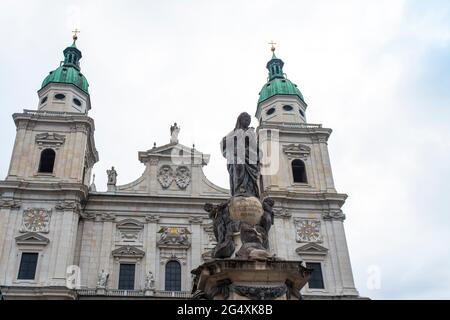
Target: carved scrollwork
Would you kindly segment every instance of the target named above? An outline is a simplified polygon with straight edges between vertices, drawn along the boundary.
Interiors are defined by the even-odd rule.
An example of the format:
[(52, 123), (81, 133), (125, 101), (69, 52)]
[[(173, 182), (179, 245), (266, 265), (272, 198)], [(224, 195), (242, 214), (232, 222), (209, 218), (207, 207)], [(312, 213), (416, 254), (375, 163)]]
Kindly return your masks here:
[(79, 212), (80, 210), (80, 205), (78, 202), (74, 201), (60, 201), (55, 205), (56, 210), (63, 210), (61, 211), (67, 210), (71, 210), (75, 212)]
[(311, 151), (311, 147), (301, 144), (291, 144), (287, 145), (283, 145), (283, 151), (287, 156), (289, 160), (297, 158), (305, 160), (309, 155)]
[(107, 221), (111, 222), (115, 221), (116, 217), (117, 216), (113, 213), (102, 213), (100, 217), (100, 220), (103, 221)]
[(65, 136), (63, 135), (58, 134), (54, 133), (42, 133), (36, 135), (35, 140), (38, 145), (40, 149), (48, 147), (52, 147), (56, 149), (57, 149), (64, 144), (65, 140)]
[(324, 220), (335, 220), (344, 221), (346, 217), (342, 210), (330, 210), (323, 212), (322, 216)]
[(189, 222), (192, 224), (202, 224), (203, 220), (203, 217), (193, 216), (192, 215), (189, 219)]
[(273, 300), (278, 298), (286, 294), (288, 290), (287, 289), (286, 285), (278, 286), (249, 286), (235, 285), (233, 284), (229, 286), (231, 290), (237, 293), (242, 296), (244, 296), (252, 300)]
[(92, 220), (96, 218), (96, 214), (92, 212), (82, 212), (84, 211), (80, 212), (80, 216), (84, 219), (88, 220)]
[(274, 215), (275, 217), (289, 219), (292, 215), (287, 209), (283, 208), (273, 208)]
[(157, 215), (150, 214), (145, 217), (146, 222), (155, 223), (157, 223), (159, 220), (159, 216)]
[(145, 255), (145, 251), (142, 250), (133, 246), (127, 245), (128, 246), (123, 246), (119, 248), (112, 251), (112, 256), (117, 258), (124, 257), (130, 257), (140, 259)]
[(21, 202), (15, 200), (9, 199), (2, 199), (4, 200), (0, 200), (0, 208), (18, 209), (21, 207)]

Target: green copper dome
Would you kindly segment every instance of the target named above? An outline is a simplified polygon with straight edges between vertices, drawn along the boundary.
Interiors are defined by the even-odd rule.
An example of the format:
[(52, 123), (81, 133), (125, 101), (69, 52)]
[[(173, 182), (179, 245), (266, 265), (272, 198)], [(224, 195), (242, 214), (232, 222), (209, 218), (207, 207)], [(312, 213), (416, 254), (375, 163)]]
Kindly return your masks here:
[(303, 102), (304, 100), (303, 96), (296, 84), (295, 84), (285, 77), (283, 70), (284, 62), (273, 54), (272, 59), (268, 62), (266, 67), (269, 71), (268, 81), (262, 88), (259, 94), (258, 104), (276, 95), (294, 95), (299, 97)]
[(74, 41), (72, 45), (68, 47), (64, 50), (64, 55), (65, 59), (61, 64), (56, 70), (50, 72), (49, 74), (44, 80), (41, 87), (42, 88), (51, 83), (60, 83), (71, 84), (76, 86), (83, 91), (89, 95), (88, 89), (89, 85), (86, 78), (84, 76), (80, 71), (80, 67), (79, 62), (82, 56), (81, 52), (77, 49)]
[(276, 78), (266, 83), (260, 91), (258, 103), (262, 102), (268, 99), (273, 96), (278, 95), (295, 95), (299, 97), (303, 101), (304, 99), (302, 94), (298, 88), (296, 84), (292, 83), (289, 79), (282, 79)]

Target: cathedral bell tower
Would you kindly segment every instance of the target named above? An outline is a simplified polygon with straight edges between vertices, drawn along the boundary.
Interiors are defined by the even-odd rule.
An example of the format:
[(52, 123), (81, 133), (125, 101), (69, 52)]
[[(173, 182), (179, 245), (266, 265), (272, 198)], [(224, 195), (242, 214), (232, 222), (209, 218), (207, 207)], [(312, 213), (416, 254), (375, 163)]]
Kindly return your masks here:
[[(354, 284), (343, 225), (345, 217), (341, 209), (348, 195), (336, 192), (334, 184), (327, 144), (332, 130), (317, 124), (308, 123), (305, 116), (307, 105), (297, 85), (290, 81), (283, 72), (284, 62), (275, 55), (275, 49), (272, 42), (272, 57), (266, 66), (269, 72), (267, 81), (260, 91), (257, 106), (256, 117), (259, 121), (258, 129), (260, 142), (265, 140), (270, 142), (261, 145), (264, 162), (261, 171), (261, 190), (263, 195), (272, 198), (275, 203), (274, 210), (275, 214), (274, 231), (269, 236), (272, 250), (280, 256), (293, 260), (300, 259), (310, 268), (315, 270), (308, 285), (301, 290), (303, 294), (310, 297), (325, 296), (346, 296), (357, 297), (358, 293)], [(269, 163), (271, 168), (264, 173), (263, 167)], [(283, 237), (277, 237), (273, 234), (283, 234)]]
[(88, 186), (92, 168), (98, 160), (98, 155), (94, 142), (94, 121), (87, 116), (91, 106), (87, 80), (81, 72), (80, 66), (81, 52), (76, 46), (77, 35), (74, 35), (72, 44), (63, 51), (64, 59), (58, 68), (50, 72), (43, 82), (41, 87), (38, 91), (39, 100), (37, 110), (26, 110), (22, 113), (17, 113), (13, 115), (17, 130), (16, 138), (9, 170), (7, 180), (18, 180), (75, 183)]
[(33, 297), (37, 293), (32, 289), (39, 286), (41, 295), (62, 298), (73, 298), (73, 292), (67, 288), (67, 269), (78, 263), (76, 255), (79, 238), (79, 222), (83, 207), (87, 201), (91, 171), (98, 159), (98, 155), (94, 141), (94, 120), (87, 115), (91, 106), (87, 80), (81, 72), (80, 64), (81, 52), (76, 46), (77, 37), (75, 33), (72, 45), (64, 49), (64, 61), (46, 77), (38, 91), (39, 100), (37, 110), (25, 110), (21, 113), (14, 113), (13, 117), (17, 130), (8, 174), (5, 180), (0, 182), (0, 281), (3, 291), (9, 296)]

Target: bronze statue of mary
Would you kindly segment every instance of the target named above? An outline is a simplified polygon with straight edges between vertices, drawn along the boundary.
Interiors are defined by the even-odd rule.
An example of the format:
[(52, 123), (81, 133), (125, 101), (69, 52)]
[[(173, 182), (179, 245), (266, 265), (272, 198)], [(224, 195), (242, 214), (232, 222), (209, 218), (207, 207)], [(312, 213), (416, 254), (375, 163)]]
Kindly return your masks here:
[(249, 126), (251, 122), (251, 118), (248, 113), (244, 112), (238, 116), (235, 129), (222, 139), (221, 147), (223, 156), (227, 159), (227, 168), (229, 173), (231, 196), (255, 197), (259, 199), (259, 192), (258, 181), (260, 174), (260, 164), (258, 143), (256, 133), (254, 128)]

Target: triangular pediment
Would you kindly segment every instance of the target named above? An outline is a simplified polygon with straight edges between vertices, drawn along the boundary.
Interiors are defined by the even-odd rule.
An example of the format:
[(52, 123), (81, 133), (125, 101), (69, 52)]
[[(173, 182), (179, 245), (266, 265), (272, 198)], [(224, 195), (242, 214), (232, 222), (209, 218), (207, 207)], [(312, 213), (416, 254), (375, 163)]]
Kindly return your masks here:
[[(183, 152), (183, 154), (191, 154), (192, 150), (192, 148), (186, 146), (181, 144), (171, 143), (172, 144), (168, 144), (148, 150), (147, 152), (154, 154), (170, 155), (174, 151), (177, 155), (179, 152)], [(194, 149), (194, 154), (200, 154), (202, 153)]]
[(328, 251), (328, 249), (316, 243), (308, 243), (304, 245), (300, 247), (299, 247), (295, 250), (297, 254), (302, 255), (326, 255)]
[(40, 245), (44, 246), (48, 244), (49, 243), (49, 239), (44, 236), (34, 232), (28, 232), (15, 238), (17, 244), (20, 245)]
[(146, 253), (142, 250), (136, 247), (132, 246), (122, 246), (112, 251), (112, 255), (115, 257), (127, 257), (142, 258), (145, 254)]
[(140, 161), (144, 163), (150, 159), (159, 159), (163, 158), (180, 161), (180, 157), (185, 161), (189, 161), (193, 158), (201, 164), (206, 165), (209, 161), (209, 155), (203, 153), (199, 151), (194, 148), (190, 147), (180, 144), (175, 143), (171, 143), (159, 147), (155, 147), (146, 151), (139, 152), (139, 157)]

